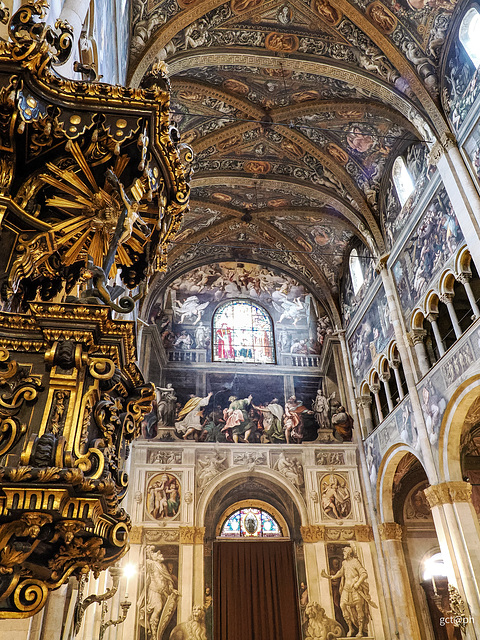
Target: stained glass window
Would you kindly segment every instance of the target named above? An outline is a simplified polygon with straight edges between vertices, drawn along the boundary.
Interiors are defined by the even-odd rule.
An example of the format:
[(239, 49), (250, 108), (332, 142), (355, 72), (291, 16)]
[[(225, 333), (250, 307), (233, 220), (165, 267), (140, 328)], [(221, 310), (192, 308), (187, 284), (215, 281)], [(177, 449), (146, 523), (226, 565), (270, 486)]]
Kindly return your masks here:
[(266, 311), (259, 306), (246, 300), (234, 300), (226, 303), (216, 310), (213, 320), (213, 361), (219, 361), (261, 363), (267, 364), (275, 362), (272, 323), (270, 318)]
[(242, 537), (261, 537), (265, 538), (274, 537), (282, 537), (282, 533), (278, 523), (274, 520), (272, 516), (265, 511), (257, 508), (243, 508), (236, 511), (227, 518), (222, 527), (220, 534), (221, 537), (231, 537), (235, 538)]

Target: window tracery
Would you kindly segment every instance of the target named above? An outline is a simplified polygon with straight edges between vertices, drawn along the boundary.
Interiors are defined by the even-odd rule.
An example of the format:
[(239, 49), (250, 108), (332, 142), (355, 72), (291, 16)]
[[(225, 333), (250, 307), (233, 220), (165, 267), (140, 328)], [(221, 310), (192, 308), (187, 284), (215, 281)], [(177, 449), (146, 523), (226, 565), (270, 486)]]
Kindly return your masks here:
[(249, 507), (247, 508), (240, 508), (233, 513), (226, 519), (221, 528), (220, 537), (233, 538), (243, 537), (247, 538), (251, 537), (262, 538), (282, 537), (282, 532), (280, 526), (270, 514), (262, 509)]
[(247, 300), (232, 300), (219, 307), (213, 317), (213, 361), (240, 362), (270, 364), (275, 363), (273, 330), (271, 318), (263, 308)]

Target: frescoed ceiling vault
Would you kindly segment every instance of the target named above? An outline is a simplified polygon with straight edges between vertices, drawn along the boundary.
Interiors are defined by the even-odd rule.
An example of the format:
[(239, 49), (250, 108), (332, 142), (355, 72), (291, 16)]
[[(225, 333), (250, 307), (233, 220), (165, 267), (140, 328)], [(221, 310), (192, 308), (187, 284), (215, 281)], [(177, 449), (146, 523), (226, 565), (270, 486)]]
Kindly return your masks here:
[(423, 141), (427, 146), (448, 131), (440, 106), (438, 69), (447, 30), (455, 10), (456, 0), (159, 0), (133, 0), (129, 79), (135, 87), (157, 59), (167, 62), (172, 88), (172, 124), (178, 128), (182, 141), (194, 149), (191, 207), (172, 249), (170, 270), (228, 255), (238, 255), (243, 259), (280, 262), (315, 285), (319, 296), (336, 309), (346, 256), (353, 242), (361, 240), (375, 257), (385, 253), (387, 244), (382, 234), (380, 189), (385, 186), (394, 158), (414, 142)]

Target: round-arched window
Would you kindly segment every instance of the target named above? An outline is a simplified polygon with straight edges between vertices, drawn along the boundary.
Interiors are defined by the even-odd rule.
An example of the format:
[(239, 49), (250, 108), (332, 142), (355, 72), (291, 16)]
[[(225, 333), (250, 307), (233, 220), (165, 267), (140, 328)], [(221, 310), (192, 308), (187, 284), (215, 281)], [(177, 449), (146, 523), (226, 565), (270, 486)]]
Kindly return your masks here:
[(394, 162), (392, 170), (392, 178), (402, 207), (404, 206), (409, 197), (413, 193), (415, 186), (413, 180), (409, 172), (402, 156), (398, 156)]
[(480, 24), (480, 13), (476, 7), (471, 7), (466, 13), (462, 20), (459, 31), (459, 39), (475, 67), (480, 66), (480, 40), (479, 36)]
[(213, 350), (212, 357), (213, 361), (241, 362), (271, 364), (275, 362), (274, 345), (272, 321), (267, 312), (261, 307), (247, 300), (233, 300), (221, 305), (216, 311), (213, 317)]
[(266, 511), (259, 508), (249, 507), (245, 507), (236, 510), (225, 519), (220, 531), (220, 537), (227, 538), (274, 538), (283, 537), (282, 530), (276, 520)]

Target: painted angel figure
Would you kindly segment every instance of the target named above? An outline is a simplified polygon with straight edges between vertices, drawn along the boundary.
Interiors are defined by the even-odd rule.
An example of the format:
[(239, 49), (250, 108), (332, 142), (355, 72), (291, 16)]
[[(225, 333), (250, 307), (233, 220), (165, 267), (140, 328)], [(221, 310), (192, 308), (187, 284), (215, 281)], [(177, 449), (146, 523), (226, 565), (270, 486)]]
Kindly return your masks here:
[(193, 323), (195, 326), (201, 319), (205, 310), (209, 303), (209, 301), (200, 304), (199, 298), (196, 296), (190, 296), (183, 302), (175, 301), (176, 306), (174, 309), (174, 313), (180, 316), (179, 324), (183, 324), (186, 318), (197, 317)]
[(299, 321), (306, 317), (306, 308), (300, 297), (295, 298), (294, 301), (290, 301), (286, 295), (280, 291), (275, 291), (272, 293), (273, 305), (280, 315), (279, 322), (280, 324), (284, 319), (293, 321), (295, 327)]

